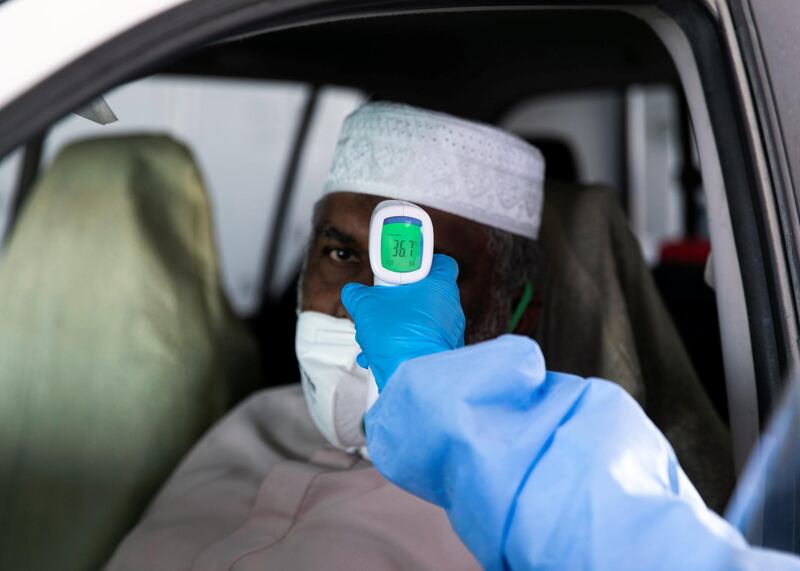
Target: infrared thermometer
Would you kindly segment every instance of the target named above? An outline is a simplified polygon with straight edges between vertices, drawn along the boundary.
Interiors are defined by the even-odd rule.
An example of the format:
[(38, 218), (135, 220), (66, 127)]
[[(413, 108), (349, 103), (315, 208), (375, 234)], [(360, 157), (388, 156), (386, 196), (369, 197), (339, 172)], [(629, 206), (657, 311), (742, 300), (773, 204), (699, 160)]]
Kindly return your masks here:
[(428, 276), (432, 263), (434, 242), (433, 226), (429, 215), (421, 208), (409, 202), (398, 200), (386, 200), (378, 204), (373, 211), (370, 223), (369, 236), (369, 257), (375, 285), (392, 286), (414, 283)]

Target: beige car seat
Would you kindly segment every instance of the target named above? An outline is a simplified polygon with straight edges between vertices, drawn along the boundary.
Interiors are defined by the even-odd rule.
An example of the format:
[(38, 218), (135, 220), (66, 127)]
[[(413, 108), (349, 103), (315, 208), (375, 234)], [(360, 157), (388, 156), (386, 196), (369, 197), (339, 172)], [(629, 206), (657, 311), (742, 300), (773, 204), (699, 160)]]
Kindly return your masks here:
[(545, 355), (548, 369), (586, 376), (599, 376), (619, 383), (641, 403), (650, 417), (669, 439), (684, 469), (710, 507), (722, 511), (735, 484), (730, 437), (704, 391), (644, 261), (638, 244), (613, 192), (607, 189), (553, 183), (547, 185), (540, 238), (544, 259), (542, 294), (542, 313), (536, 336)]
[(153, 494), (190, 446), (232, 403), (253, 388), (258, 376), (256, 349), (232, 313), (222, 293), (209, 204), (198, 169), (188, 149), (165, 136), (130, 136), (77, 142), (64, 149), (38, 181), (0, 264), (0, 569), (82, 570), (99, 568), (139, 516)]

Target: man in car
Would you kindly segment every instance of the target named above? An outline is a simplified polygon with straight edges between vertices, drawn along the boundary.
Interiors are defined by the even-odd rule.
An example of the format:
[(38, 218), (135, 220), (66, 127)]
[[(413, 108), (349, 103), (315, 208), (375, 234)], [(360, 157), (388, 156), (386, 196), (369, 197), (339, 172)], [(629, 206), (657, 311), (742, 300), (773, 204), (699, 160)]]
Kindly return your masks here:
[(355, 363), (359, 352), (354, 327), (341, 301), (341, 289), (348, 282), (372, 283), (367, 240), (370, 216), (376, 204), (386, 198), (404, 199), (424, 206), (433, 220), (436, 250), (458, 260), (460, 301), (466, 318), (465, 341), (468, 345), (512, 331), (531, 336), (537, 320), (538, 304), (530, 301), (538, 281), (539, 255), (536, 242), (542, 213), (544, 162), (538, 151), (520, 139), (501, 130), (441, 114), (389, 103), (370, 103), (345, 120), (324, 197), (315, 208), (313, 233), (301, 275), (296, 351), (302, 374), (301, 384), (265, 391), (252, 396), (209, 432), (181, 464), (110, 561), (108, 569), (477, 569), (478, 563), (453, 532), (444, 510), (409, 494), (383, 479), (372, 466), (362, 426), (364, 415), (378, 397), (373, 377)]

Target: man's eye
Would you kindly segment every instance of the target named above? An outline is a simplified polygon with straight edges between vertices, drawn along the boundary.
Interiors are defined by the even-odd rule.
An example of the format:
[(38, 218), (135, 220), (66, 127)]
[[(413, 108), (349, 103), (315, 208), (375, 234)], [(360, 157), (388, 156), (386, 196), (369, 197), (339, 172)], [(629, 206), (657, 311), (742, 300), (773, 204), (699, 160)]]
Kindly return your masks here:
[(340, 248), (332, 248), (328, 250), (327, 254), (330, 258), (332, 260), (339, 263), (355, 263), (359, 261), (357, 254), (353, 251), (348, 249)]

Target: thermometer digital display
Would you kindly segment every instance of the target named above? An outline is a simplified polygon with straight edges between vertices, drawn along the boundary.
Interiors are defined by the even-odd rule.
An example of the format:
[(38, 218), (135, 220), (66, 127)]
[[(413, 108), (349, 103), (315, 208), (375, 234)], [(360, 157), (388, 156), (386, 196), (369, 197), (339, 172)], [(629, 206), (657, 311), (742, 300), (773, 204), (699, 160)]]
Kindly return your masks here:
[(422, 263), (422, 223), (419, 219), (408, 216), (397, 216), (384, 219), (381, 234), (381, 265), (387, 270), (404, 273), (418, 270)]
[(412, 203), (396, 200), (387, 200), (378, 204), (373, 212), (370, 224), (369, 251), (371, 267), (374, 275), (376, 285), (398, 285), (416, 282), (424, 278), (430, 270), (433, 253), (433, 230), (430, 218), (426, 212)]

